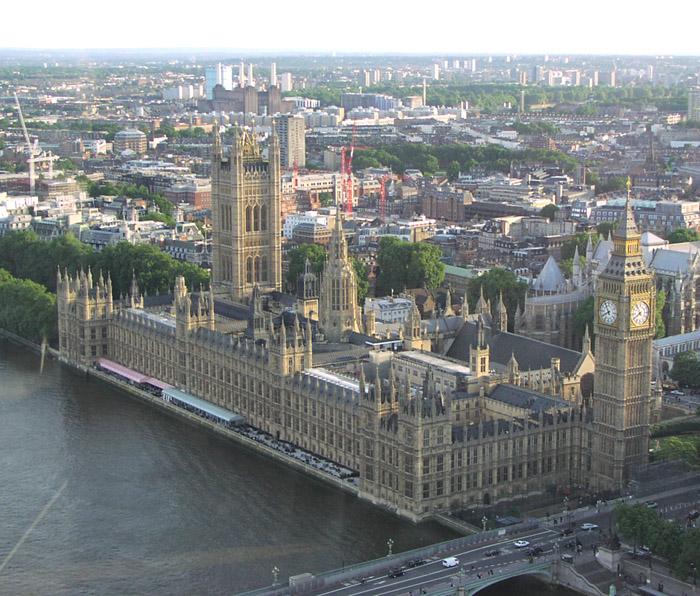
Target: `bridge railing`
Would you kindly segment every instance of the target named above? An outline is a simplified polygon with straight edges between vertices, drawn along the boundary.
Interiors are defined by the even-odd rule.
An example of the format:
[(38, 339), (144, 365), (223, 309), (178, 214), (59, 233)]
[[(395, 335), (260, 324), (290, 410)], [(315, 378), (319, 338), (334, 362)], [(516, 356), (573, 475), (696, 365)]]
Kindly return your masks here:
[(404, 565), (413, 560), (434, 557), (499, 538), (504, 538), (541, 528), (540, 522), (536, 520), (529, 520), (520, 524), (462, 537), (373, 560), (319, 573), (302, 581), (297, 585), (292, 584), (263, 588), (245, 593), (239, 596), (273, 596), (294, 595), (351, 580), (373, 575), (377, 573), (385, 573), (391, 568)]

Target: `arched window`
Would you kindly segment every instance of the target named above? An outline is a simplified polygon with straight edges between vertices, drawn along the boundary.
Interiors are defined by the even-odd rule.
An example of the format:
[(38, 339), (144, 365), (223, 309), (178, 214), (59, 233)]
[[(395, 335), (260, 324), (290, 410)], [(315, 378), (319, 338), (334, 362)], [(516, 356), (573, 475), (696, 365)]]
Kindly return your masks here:
[(253, 281), (253, 261), (252, 257), (248, 257), (247, 261), (246, 262), (246, 279), (247, 283), (252, 283)]
[(262, 231), (266, 231), (267, 229), (267, 208), (266, 206), (262, 206), (260, 212), (260, 230)]
[(260, 229), (260, 207), (257, 206), (253, 208), (253, 231), (259, 231)]
[(246, 214), (245, 218), (246, 220), (245, 225), (247, 233), (248, 232), (252, 231), (251, 227), (252, 223), (252, 218), (251, 207), (247, 205), (246, 210)]
[(254, 264), (254, 278), (256, 283), (261, 281), (260, 280), (260, 274), (261, 270), (260, 257), (255, 257)]
[(268, 261), (267, 256), (263, 256), (262, 258), (261, 265), (261, 279), (264, 283), (268, 281)]

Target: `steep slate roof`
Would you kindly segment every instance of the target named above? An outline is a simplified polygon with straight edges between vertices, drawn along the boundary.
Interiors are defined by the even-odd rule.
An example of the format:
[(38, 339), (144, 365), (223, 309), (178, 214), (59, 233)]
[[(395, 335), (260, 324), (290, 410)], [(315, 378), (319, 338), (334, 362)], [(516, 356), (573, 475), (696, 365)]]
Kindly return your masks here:
[[(490, 353), (490, 361), (505, 368), (513, 353), (521, 371), (550, 368), (552, 357), (560, 358), (560, 372), (573, 372), (581, 357), (581, 353), (537, 340), (506, 332), (493, 333), (491, 327), (485, 327)], [(460, 331), (446, 355), (468, 363), (470, 346), (476, 343), (476, 323), (466, 322)]]
[(516, 407), (528, 409), (534, 412), (546, 411), (557, 407), (567, 409), (571, 404), (563, 400), (548, 396), (528, 388), (507, 384), (502, 384), (497, 386), (491, 394), (490, 398)]
[(554, 293), (567, 290), (567, 283), (559, 267), (553, 257), (550, 255), (536, 280), (534, 282), (532, 288), (537, 291), (542, 291)]

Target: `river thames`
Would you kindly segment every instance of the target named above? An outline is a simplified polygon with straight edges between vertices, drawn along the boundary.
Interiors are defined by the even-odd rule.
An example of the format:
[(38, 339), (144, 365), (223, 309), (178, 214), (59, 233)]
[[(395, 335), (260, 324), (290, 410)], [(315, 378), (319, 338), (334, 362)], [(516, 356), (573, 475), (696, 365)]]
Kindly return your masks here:
[[(395, 553), (455, 537), (454, 533), (435, 524), (413, 526), (352, 497), (131, 398), (102, 382), (84, 377), (48, 358), (41, 373), (39, 356), (8, 343), (0, 341), (0, 595), (66, 596), (85, 595), (215, 596), (233, 594), (272, 584), (271, 569), (278, 566), (280, 580), (302, 572), (319, 572), (387, 555), (387, 539), (393, 539)], [(516, 589), (521, 594), (567, 594), (532, 584)], [(514, 593), (512, 586), (490, 594)]]

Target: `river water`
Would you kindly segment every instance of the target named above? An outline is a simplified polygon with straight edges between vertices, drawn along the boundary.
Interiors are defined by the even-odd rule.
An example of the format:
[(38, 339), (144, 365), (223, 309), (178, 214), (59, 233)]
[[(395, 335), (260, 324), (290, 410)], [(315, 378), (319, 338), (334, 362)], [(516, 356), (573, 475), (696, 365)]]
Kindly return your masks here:
[[(271, 569), (278, 566), (280, 580), (301, 572), (318, 572), (386, 555), (388, 538), (393, 539), (395, 553), (455, 537), (453, 533), (435, 524), (412, 526), (334, 489), (120, 393), (116, 389), (47, 360), (41, 373), (39, 356), (0, 341), (0, 595), (65, 596), (84, 595), (215, 596), (233, 594), (272, 584)], [(541, 593), (538, 587), (528, 592), (518, 589), (522, 596)]]

